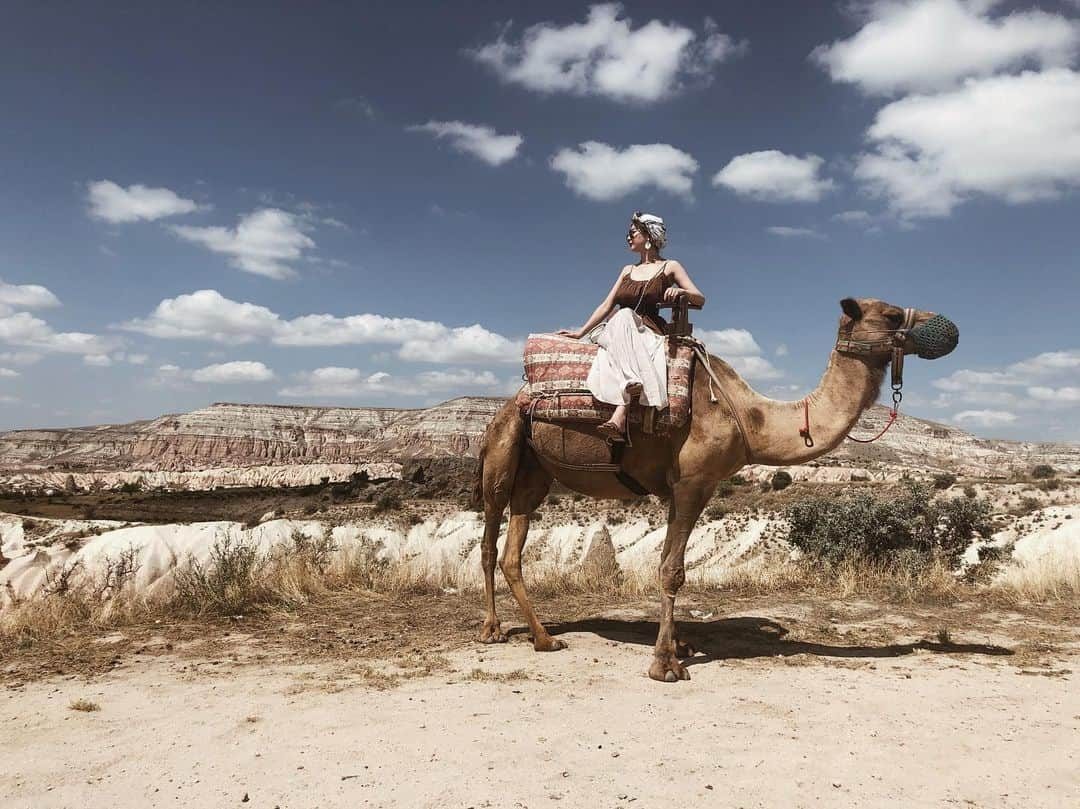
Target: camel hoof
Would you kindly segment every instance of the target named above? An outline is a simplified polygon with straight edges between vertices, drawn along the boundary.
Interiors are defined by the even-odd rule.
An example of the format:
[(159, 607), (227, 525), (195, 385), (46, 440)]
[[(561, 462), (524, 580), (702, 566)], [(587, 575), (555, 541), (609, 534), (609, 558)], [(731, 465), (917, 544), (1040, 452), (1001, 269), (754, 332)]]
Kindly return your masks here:
[(654, 680), (662, 682), (671, 683), (690, 679), (689, 672), (677, 660), (672, 659), (668, 660), (660, 659), (656, 659), (653, 663), (649, 671), (649, 677)]
[(534, 650), (540, 652), (552, 652), (562, 650), (568, 647), (564, 641), (549, 637), (545, 640), (534, 641)]
[(478, 639), (482, 643), (488, 644), (499, 643), (506, 643), (508, 639), (507, 635), (502, 630), (497, 622), (494, 626), (484, 625)]

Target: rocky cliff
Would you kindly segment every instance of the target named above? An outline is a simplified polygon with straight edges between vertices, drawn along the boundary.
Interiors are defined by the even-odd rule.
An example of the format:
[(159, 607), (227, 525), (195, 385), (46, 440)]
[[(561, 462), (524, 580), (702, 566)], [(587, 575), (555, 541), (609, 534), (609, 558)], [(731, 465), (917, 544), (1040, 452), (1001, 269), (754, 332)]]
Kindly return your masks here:
[(190, 471), (210, 468), (310, 464), (357, 464), (417, 457), (476, 456), (479, 436), (505, 399), (465, 396), (422, 410), (386, 408), (335, 408), (219, 403), (191, 412), (127, 424), (44, 430), (23, 430), (0, 433), (0, 469), (8, 472), (40, 470), (67, 472), (138, 470)]
[[(0, 433), (0, 482), (19, 480), (23, 486), (48, 472), (50, 483), (57, 474), (143, 471), (189, 473), (216, 469), (249, 470), (254, 474), (234, 474), (238, 481), (250, 479), (257, 486), (275, 467), (289, 467), (288, 480), (311, 478), (300, 467), (323, 464), (339, 466), (396, 463), (416, 457), (476, 457), (484, 428), (505, 400), (491, 397), (461, 397), (425, 409), (339, 408), (219, 403), (192, 412), (125, 424), (49, 430), (25, 430)], [(811, 465), (819, 470), (810, 477), (845, 478), (827, 471), (830, 466), (868, 470), (870, 479), (889, 479), (908, 469), (941, 470), (980, 475), (1007, 475), (1044, 462), (1064, 471), (1080, 470), (1080, 445), (1020, 442), (984, 439), (952, 426), (902, 415), (887, 433), (872, 445), (849, 442)], [(876, 405), (865, 414), (852, 433), (860, 437), (874, 436), (885, 425), (889, 409)]]

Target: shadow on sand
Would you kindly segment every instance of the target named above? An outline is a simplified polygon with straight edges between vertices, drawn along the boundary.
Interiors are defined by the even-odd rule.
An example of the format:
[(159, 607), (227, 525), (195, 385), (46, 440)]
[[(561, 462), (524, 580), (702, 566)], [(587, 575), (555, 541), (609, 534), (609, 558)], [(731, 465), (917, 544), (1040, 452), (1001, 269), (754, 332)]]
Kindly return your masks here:
[[(912, 643), (880, 645), (845, 646), (786, 639), (788, 631), (783, 625), (769, 619), (749, 616), (728, 618), (705, 622), (678, 622), (679, 639), (695, 648), (697, 654), (683, 661), (686, 666), (700, 665), (717, 660), (785, 656), (804, 654), (835, 658), (892, 658), (907, 655), (919, 650), (945, 654), (975, 654), (997, 656), (1013, 655), (1013, 651), (1001, 646), (985, 644), (968, 644), (922, 640)], [(627, 621), (597, 618), (551, 625), (547, 628), (554, 635), (576, 632), (588, 632), (616, 642), (654, 646), (658, 631), (658, 623), (651, 621)]]

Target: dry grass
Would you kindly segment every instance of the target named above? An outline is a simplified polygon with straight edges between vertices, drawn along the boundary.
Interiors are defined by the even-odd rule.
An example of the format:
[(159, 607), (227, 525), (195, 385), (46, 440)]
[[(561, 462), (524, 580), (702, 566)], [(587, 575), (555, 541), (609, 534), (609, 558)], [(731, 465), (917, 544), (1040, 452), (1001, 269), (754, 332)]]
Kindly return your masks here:
[(1015, 562), (1003, 568), (993, 585), (993, 589), (1011, 601), (1043, 603), (1054, 602), (1080, 602), (1080, 559), (1073, 558), (1071, 565), (1056, 559), (1044, 557), (1030, 562)]
[(95, 702), (84, 698), (80, 698), (71, 702), (68, 707), (71, 710), (82, 712), (95, 712), (100, 711), (100, 706)]
[[(435, 600), (448, 594), (478, 599), (482, 581), (479, 572), (451, 562), (442, 566), (415, 562), (392, 563), (379, 559), (373, 546), (341, 552), (326, 543), (297, 537), (288, 551), (260, 557), (241, 545), (219, 545), (215, 565), (200, 566), (189, 562), (178, 569), (176, 586), (149, 599), (134, 594), (129, 575), (108, 583), (79, 580), (43, 597), (16, 604), (0, 612), (0, 659), (35, 648), (69, 654), (80, 643), (85, 654), (107, 662), (108, 649), (90, 649), (83, 640), (89, 634), (138, 625), (147, 626), (197, 620), (262, 616), (278, 622), (310, 605), (383, 599)], [(870, 599), (885, 603), (938, 604), (986, 600), (1007, 605), (1069, 605), (1080, 599), (1080, 563), (1065, 569), (1058, 563), (1010, 564), (990, 584), (974, 584), (957, 577), (941, 560), (912, 564), (851, 559), (830, 564), (788, 559), (783, 553), (755, 558), (721, 571), (689, 569), (686, 593), (714, 593), (739, 597), (804, 594), (827, 599)], [(653, 559), (636, 569), (620, 569), (609, 562), (566, 570), (539, 558), (525, 564), (526, 583), (535, 599), (654, 599), (659, 591)], [(427, 662), (403, 660), (389, 677), (398, 678), (433, 668)], [(388, 672), (374, 670), (361, 679), (385, 682)], [(500, 595), (507, 591), (499, 574)]]

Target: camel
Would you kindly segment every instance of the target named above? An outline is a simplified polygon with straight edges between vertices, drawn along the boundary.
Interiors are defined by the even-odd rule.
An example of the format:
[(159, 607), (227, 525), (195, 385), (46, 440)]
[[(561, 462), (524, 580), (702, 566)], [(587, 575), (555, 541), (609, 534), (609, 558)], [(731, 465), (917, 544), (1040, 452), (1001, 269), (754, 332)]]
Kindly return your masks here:
[[(802, 401), (777, 401), (758, 394), (725, 361), (709, 355), (710, 366), (724, 393), (719, 398), (711, 395), (709, 374), (699, 361), (695, 363), (690, 419), (666, 436), (634, 430), (622, 457), (622, 468), (648, 492), (668, 500), (667, 530), (659, 563), (660, 625), (649, 676), (664, 683), (690, 679), (681, 659), (693, 654), (677, 637), (674, 616), (676, 594), (685, 581), (684, 558), (688, 537), (719, 482), (749, 463), (779, 466), (801, 464), (826, 454), (842, 442), (863, 412), (876, 401), (889, 362), (902, 367), (903, 355), (941, 356), (957, 344), (955, 326), (938, 314), (897, 307), (873, 298), (841, 300), (838, 341), (818, 386)], [(594, 424), (533, 422), (532, 447), (526, 440), (526, 422), (513, 398), (493, 417), (484, 434), (473, 500), (485, 513), (481, 560), (484, 575), (486, 614), (478, 640), (487, 644), (507, 641), (495, 609), (494, 586), (497, 540), (502, 515), (509, 504), (510, 520), (500, 568), (528, 624), (536, 651), (557, 651), (567, 646), (544, 628), (530, 602), (523, 581), (521, 564), (531, 513), (542, 503), (555, 479), (572, 490), (597, 498), (631, 499), (635, 496), (610, 472), (570, 469), (552, 463), (535, 449), (557, 441), (564, 458), (575, 458), (585, 465), (608, 454)], [(916, 330), (933, 319), (952, 328), (953, 339), (943, 352), (924, 351)], [(809, 435), (802, 429), (809, 420)]]

